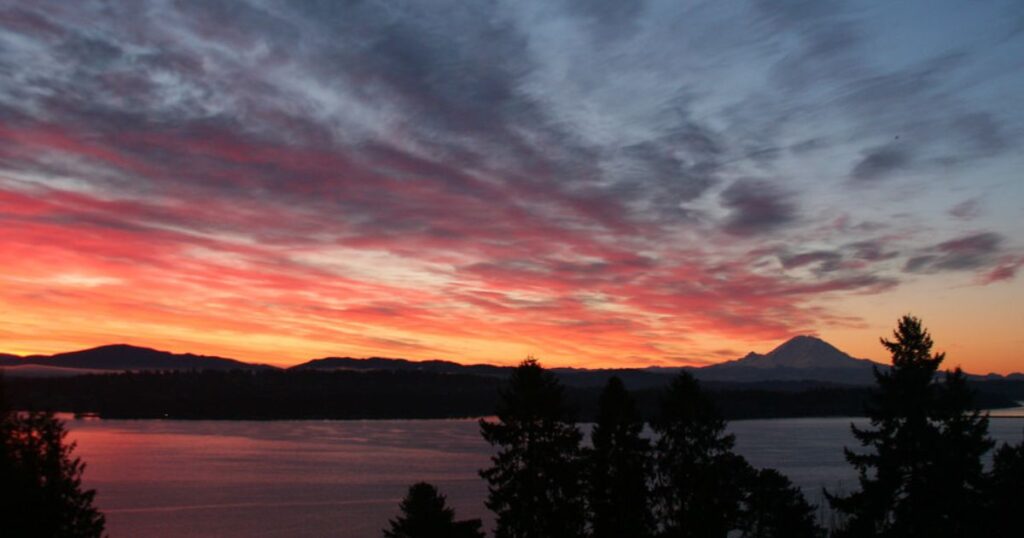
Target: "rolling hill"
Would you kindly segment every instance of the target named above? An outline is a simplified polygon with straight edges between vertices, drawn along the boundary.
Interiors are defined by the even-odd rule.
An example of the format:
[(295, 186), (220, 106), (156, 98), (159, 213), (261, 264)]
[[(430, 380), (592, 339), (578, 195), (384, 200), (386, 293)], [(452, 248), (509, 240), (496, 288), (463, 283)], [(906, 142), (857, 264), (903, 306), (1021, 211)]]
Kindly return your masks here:
[(13, 367), (32, 365), (54, 368), (115, 371), (145, 370), (206, 370), (269, 369), (274, 367), (264, 365), (247, 363), (227, 358), (189, 354), (178, 354), (142, 347), (120, 344), (115, 344), (78, 351), (48, 355), (35, 355), (26, 357), (8, 356), (0, 356), (0, 366)]

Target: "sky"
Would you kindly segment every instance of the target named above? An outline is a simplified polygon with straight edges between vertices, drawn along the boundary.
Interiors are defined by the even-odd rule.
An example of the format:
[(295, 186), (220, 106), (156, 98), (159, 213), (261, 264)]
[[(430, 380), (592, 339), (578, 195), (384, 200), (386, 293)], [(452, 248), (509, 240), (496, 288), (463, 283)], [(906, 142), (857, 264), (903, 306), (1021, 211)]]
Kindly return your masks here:
[(879, 342), (907, 312), (921, 317), (950, 364), (978, 373), (1024, 371), (1024, 4), (1019, 1), (795, 1), (274, 1), (0, 2), (0, 352), (50, 353), (118, 342), (284, 365), (324, 356), (384, 356), (511, 364), (531, 355), (552, 366), (630, 367), (710, 364), (768, 350), (793, 335), (816, 334), (854, 356), (887, 360)]

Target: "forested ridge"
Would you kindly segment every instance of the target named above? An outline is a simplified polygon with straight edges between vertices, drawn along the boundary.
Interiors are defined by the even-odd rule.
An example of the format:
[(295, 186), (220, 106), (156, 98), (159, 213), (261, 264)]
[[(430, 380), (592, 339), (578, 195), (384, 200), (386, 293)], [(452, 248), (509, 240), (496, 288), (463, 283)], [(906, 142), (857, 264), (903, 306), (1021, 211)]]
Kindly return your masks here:
[[(43, 410), (96, 415), (106, 418), (248, 419), (359, 419), (480, 417), (493, 414), (502, 379), (498, 377), (416, 371), (319, 371), (315, 370), (215, 371), (208, 370), (95, 374), (64, 378), (11, 378), (7, 380), (10, 404), (19, 409)], [(834, 385), (787, 383), (709, 383), (702, 384), (726, 419), (828, 416), (861, 416), (875, 388)], [(980, 408), (1012, 407), (1024, 396), (1024, 381), (973, 382), (978, 394), (976, 405)], [(567, 386), (566, 400), (582, 420), (594, 420), (600, 386)], [(632, 391), (642, 418), (654, 416), (661, 387)]]

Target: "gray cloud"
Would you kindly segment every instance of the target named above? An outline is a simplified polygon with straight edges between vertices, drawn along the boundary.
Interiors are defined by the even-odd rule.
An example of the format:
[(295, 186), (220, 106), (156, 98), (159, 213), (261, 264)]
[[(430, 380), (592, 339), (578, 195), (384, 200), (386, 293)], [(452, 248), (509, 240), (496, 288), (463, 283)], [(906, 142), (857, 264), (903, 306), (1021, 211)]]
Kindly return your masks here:
[(652, 188), (661, 192), (649, 198), (677, 206), (681, 202), (693, 201), (717, 182), (717, 175), (721, 168), (717, 157), (721, 151), (709, 135), (695, 126), (692, 132), (680, 132), (657, 141), (650, 141), (626, 146), (622, 151), (626, 166), (625, 171), (620, 180), (633, 184), (648, 197)]
[(833, 250), (823, 249), (794, 253), (787, 249), (782, 249), (776, 255), (783, 269), (788, 270), (803, 268), (808, 268), (810, 272), (818, 277), (824, 277), (831, 274), (837, 274), (844, 278), (886, 278), (872, 273), (885, 271), (885, 266), (878, 267), (877, 264), (898, 257), (899, 253), (889, 248), (884, 240), (874, 239), (845, 244)]
[(863, 153), (861, 158), (852, 169), (850, 175), (854, 180), (875, 180), (887, 177), (900, 170), (908, 167), (911, 163), (911, 156), (904, 148), (892, 145), (869, 149)]
[[(875, 38), (878, 32), (876, 21), (855, 3), (836, 1), (819, 2), (756, 0), (752, 31), (760, 37), (765, 63), (770, 66), (772, 86), (735, 106), (731, 113), (741, 129), (770, 144), (789, 133), (799, 132), (805, 138), (808, 124), (821, 122), (823, 117), (841, 118), (848, 128), (831, 136), (787, 140), (784, 146), (801, 155), (810, 149), (868, 147), (859, 160), (853, 163), (849, 177), (857, 181), (887, 178), (904, 169), (928, 172), (960, 166), (1005, 153), (1019, 137), (1020, 129), (1010, 129), (1007, 115), (996, 112), (1007, 104), (968, 98), (978, 83), (975, 65), (1004, 45), (995, 38), (959, 42), (954, 39), (943, 49), (918, 48), (905, 62), (879, 61)], [(899, 136), (913, 145), (900, 149), (878, 146), (879, 140)]]
[(915, 273), (933, 273), (943, 271), (962, 271), (989, 268), (997, 264), (999, 260), (997, 255), (1001, 253), (1004, 239), (1000, 234), (992, 232), (981, 232), (942, 242), (925, 249), (921, 254), (909, 258), (904, 267), (904, 271)]
[(636, 20), (645, 8), (646, 0), (567, 0), (566, 5), (570, 11), (591, 22), (598, 41), (617, 38), (634, 30)]
[[(1017, 132), (1006, 117), (959, 96), (949, 80), (977, 59), (977, 51), (957, 50), (895, 66), (868, 55), (864, 14), (843, 2), (757, 2), (761, 11), (708, 5), (681, 11), (666, 2), (570, 2), (542, 12), (557, 20), (549, 27), (529, 23), (536, 12), (516, 1), (484, 5), (356, 2), (279, 2), (270, 1), (127, 3), (101, 7), (83, 3), (52, 11), (41, 3), (9, 11), (0, 19), (0, 37), (16, 35), (0, 45), (0, 119), (13, 130), (40, 131), (55, 125), (71, 149), (38, 151), (16, 138), (0, 145), (0, 167), (38, 176), (83, 177), (92, 190), (153, 200), (187, 197), (243, 206), (265, 204), (293, 218), (277, 240), (300, 240), (321, 225), (323, 234), (365, 239), (415, 237), (457, 245), (511, 245), (513, 233), (528, 227), (535, 237), (573, 237), (575, 233), (616, 234), (624, 240), (664, 245), (665, 231), (694, 225), (701, 196), (725, 186), (717, 201), (728, 211), (721, 228), (743, 238), (798, 224), (797, 210), (809, 193), (787, 159), (814, 159), (833, 151), (854, 162), (822, 183), (854, 178), (867, 188), (884, 188), (879, 180), (916, 167), (948, 165), (1007, 153)], [(782, 264), (811, 264), (830, 272), (840, 260), (878, 261), (896, 256), (894, 247), (867, 244), (797, 255)], [(195, 225), (206, 230), (270, 234), (225, 218)], [(951, 265), (940, 251), (914, 252), (920, 270)], [(849, 228), (830, 241), (847, 242), (872, 231)], [(778, 180), (730, 179), (749, 176), (787, 178)], [(899, 133), (901, 142), (878, 145)]]
[(981, 215), (982, 211), (980, 201), (976, 198), (972, 198), (963, 201), (955, 205), (948, 210), (948, 213), (952, 216), (962, 220), (971, 220)]
[(731, 234), (741, 236), (755, 235), (770, 232), (795, 221), (796, 217), (796, 207), (791, 194), (768, 181), (748, 178), (736, 181), (724, 190), (720, 196), (721, 205), (731, 211), (724, 224), (724, 230)]
[(813, 271), (818, 274), (832, 272), (840, 269), (843, 258), (841, 253), (833, 251), (813, 251), (797, 254), (780, 254), (779, 259), (784, 269), (791, 269), (809, 266), (813, 266)]
[(852, 243), (846, 246), (847, 249), (852, 250), (853, 256), (857, 259), (869, 262), (879, 262), (895, 258), (899, 255), (898, 251), (887, 249), (885, 242), (878, 240), (869, 240)]
[(950, 119), (949, 129), (959, 137), (960, 155), (953, 158), (960, 160), (993, 156), (1011, 147), (1011, 138), (1002, 122), (988, 112), (969, 112), (954, 117)]

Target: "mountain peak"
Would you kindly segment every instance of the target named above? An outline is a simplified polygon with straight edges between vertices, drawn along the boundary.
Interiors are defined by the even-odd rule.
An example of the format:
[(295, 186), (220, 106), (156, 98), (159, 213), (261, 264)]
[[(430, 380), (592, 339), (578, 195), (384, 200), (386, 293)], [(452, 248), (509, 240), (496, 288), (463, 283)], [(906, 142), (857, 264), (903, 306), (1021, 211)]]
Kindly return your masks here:
[(811, 334), (804, 335), (800, 335), (794, 336), (777, 347), (781, 347), (788, 344), (804, 342), (811, 342), (824, 344), (829, 345), (827, 342), (816, 336)]
[(711, 367), (713, 369), (723, 369), (748, 368), (756, 370), (768, 370), (787, 369), (798, 370), (821, 369), (843, 369), (854, 368), (863, 369), (871, 364), (870, 361), (854, 358), (821, 339), (811, 335), (801, 335), (789, 339), (766, 354), (750, 353), (739, 359)]
[(757, 360), (766, 367), (809, 368), (845, 368), (862, 365), (862, 361), (854, 358), (821, 339), (811, 335), (799, 335), (788, 340)]
[(814, 336), (806, 335), (800, 335), (792, 338), (779, 345), (767, 354), (767, 356), (791, 356), (797, 354), (824, 353), (832, 354), (836, 353), (845, 354), (827, 342)]

